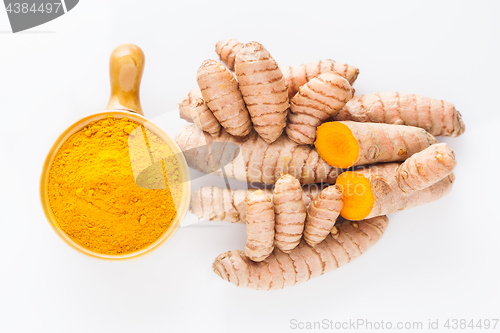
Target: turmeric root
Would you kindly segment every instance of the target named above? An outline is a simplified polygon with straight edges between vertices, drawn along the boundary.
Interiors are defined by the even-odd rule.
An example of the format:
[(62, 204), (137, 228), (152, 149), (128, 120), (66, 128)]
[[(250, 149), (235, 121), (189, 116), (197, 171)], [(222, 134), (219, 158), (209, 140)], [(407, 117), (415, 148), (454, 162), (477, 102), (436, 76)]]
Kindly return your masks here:
[(356, 222), (346, 221), (337, 225), (336, 229), (337, 233), (327, 235), (326, 239), (313, 247), (307, 244), (304, 240), (295, 248), (287, 254), (276, 248), (270, 256), (261, 262), (255, 262), (246, 257), (242, 251), (229, 251), (218, 256), (213, 265), (213, 271), (223, 279), (230, 282), (239, 287), (261, 290), (276, 290), (296, 285), (333, 270), (350, 262), (358, 257), (376, 243), (381, 237), (387, 228), (388, 224), (388, 218), (383, 216)]
[(251, 129), (251, 124), (249, 115), (238, 86), (238, 82), (225, 66), (213, 60), (206, 60), (199, 69), (197, 75), (197, 81), (206, 104), (220, 124), (229, 134), (240, 137), (248, 135)]
[(236, 54), (240, 51), (243, 46), (243, 44), (234, 39), (227, 39), (216, 42), (216, 46), (215, 50), (218, 55), (220, 59), (230, 70), (234, 70), (234, 65)]
[[(207, 109), (208, 109), (202, 97), (201, 92), (199, 88), (195, 88), (190, 91), (178, 105), (179, 107), (179, 114), (180, 118), (192, 123), (194, 122), (191, 115), (191, 110), (197, 107), (202, 106)], [(201, 105), (200, 103), (201, 100)]]
[(288, 85), (288, 92), (290, 100), (299, 90), (299, 88), (308, 82), (313, 78), (321, 74), (328, 72), (336, 73), (344, 78), (352, 85), (355, 81), (359, 73), (359, 69), (346, 64), (341, 64), (329, 59), (325, 60), (315, 61), (295, 67), (287, 66), (281, 68)]
[(318, 127), (315, 145), (321, 158), (331, 165), (340, 168), (384, 162), (401, 161), (437, 142), (435, 138), (423, 129), (409, 126), (367, 123), (360, 123), (348, 121), (337, 121), (324, 123)]
[(343, 207), (340, 214), (345, 218), (351, 220), (360, 220), (377, 216), (384, 215), (434, 201), (448, 194), (451, 189), (454, 178), (454, 174), (443, 175), (444, 178), (429, 186), (421, 190), (405, 193), (398, 184), (398, 171), (401, 163), (388, 163), (372, 166), (363, 170), (351, 171), (346, 171), (339, 176), (336, 183), (341, 188), (343, 195)]
[(299, 181), (291, 175), (283, 175), (275, 184), (273, 200), (276, 226), (275, 243), (276, 247), (287, 254), (298, 245), (302, 236), (306, 214), (306, 207), (302, 197), (302, 190)]
[(455, 137), (461, 135), (466, 130), (460, 112), (450, 103), (445, 101), (412, 94), (406, 94), (386, 92), (384, 93), (376, 93), (356, 96), (346, 104), (336, 117), (339, 121), (350, 120), (360, 122), (367, 122), (384, 123), (402, 125), (408, 125), (422, 128), (426, 130), (434, 136), (450, 136)]
[(219, 136), (221, 129), (220, 123), (215, 117), (211, 110), (201, 103), (206, 104), (202, 101), (198, 100), (199, 105), (191, 110), (191, 115), (195, 124), (202, 130), (215, 137)]
[(343, 205), (342, 198), (343, 198), (341, 190), (336, 184), (328, 187), (321, 192), (319, 196), (316, 197), (308, 208), (307, 213), (307, 218), (305, 223), (304, 240), (311, 246), (315, 246), (324, 240), (332, 230), (337, 220)]
[[(235, 69), (236, 56), (243, 49), (240, 56), (240, 71), (236, 70), (240, 84), (240, 90), (246, 103), (256, 131), (262, 136), (267, 143), (272, 143), (278, 138), (286, 125), (286, 115), (290, 99), (295, 95), (299, 88), (313, 78), (323, 73), (335, 73), (345, 78), (352, 84), (356, 78), (359, 70), (351, 66), (338, 64), (331, 60), (318, 61), (294, 68), (290, 67), (283, 67), (288, 76), (284, 76), (274, 60), (264, 48), (259, 43), (253, 42), (247, 44), (246, 48), (236, 40), (228, 39), (220, 41), (216, 44), (216, 51), (224, 64), (231, 70)], [(216, 82), (206, 82), (213, 88), (215, 83), (219, 89), (208, 89), (208, 92), (216, 96), (203, 96), (205, 101), (210, 100), (208, 107), (213, 113), (208, 112), (207, 106), (198, 90), (193, 90), (179, 105), (180, 117), (191, 122), (198, 120), (196, 124), (205, 131), (214, 136), (218, 135), (220, 127), (215, 120), (218, 119), (221, 125), (231, 134), (237, 136), (244, 136), (251, 125), (247, 120), (247, 114), (243, 111), (245, 107), (237, 98), (237, 83), (227, 70), (214, 61), (202, 66), (200, 70), (206, 72), (208, 67), (216, 71), (206, 76), (216, 80)], [(300, 144), (305, 143), (312, 144), (315, 136), (314, 128), (318, 125), (318, 119), (324, 120), (325, 112), (330, 115), (334, 114), (339, 110), (331, 110), (332, 100), (329, 95), (329, 90), (323, 91), (320, 83), (314, 81), (306, 94), (305, 98), (297, 98), (297, 112), (290, 117), (291, 123), (287, 129), (289, 137), (294, 141)], [(310, 106), (318, 108), (315, 113), (308, 105), (313, 100), (317, 101)], [(313, 92), (320, 88), (319, 93), (324, 96), (318, 96)], [(323, 108), (320, 103), (326, 101), (328, 105)], [(284, 92), (288, 88), (289, 100)], [(225, 94), (231, 90), (232, 94)], [(213, 97), (219, 101), (212, 101)], [(193, 117), (197, 113), (199, 117)], [(223, 92), (219, 91), (222, 86)]]
[(191, 122), (194, 122), (199, 128), (213, 136), (217, 137), (220, 133), (221, 127), (219, 121), (215, 117), (211, 110), (207, 106), (205, 102), (202, 97), (201, 92), (197, 87), (189, 93), (179, 105), (179, 113), (181, 118)]
[(291, 101), (286, 132), (289, 138), (298, 144), (313, 144), (316, 137), (316, 129), (322, 122), (331, 117), (336, 115), (341, 108), (354, 96), (354, 90), (346, 79), (339, 75), (332, 72), (328, 72), (319, 75), (307, 82), (304, 86), (300, 87), (299, 92), (295, 95)]
[[(359, 73), (359, 69), (346, 64), (341, 64), (329, 59), (325, 60), (316, 61), (295, 67), (288, 66), (280, 67), (288, 86), (288, 93), (289, 99), (292, 99), (299, 90), (299, 88), (315, 77), (323, 73), (330, 72), (337, 73), (346, 79), (352, 85), (356, 79)], [(219, 56), (221, 61), (232, 71), (234, 68), (234, 61), (236, 54), (240, 51), (243, 46), (243, 44), (234, 39), (226, 39), (219, 41), (216, 45), (216, 52)]]
[[(234, 223), (245, 223), (246, 219), (246, 206), (245, 199), (247, 195), (257, 190), (253, 189), (242, 190), (244, 189), (232, 190), (212, 186), (210, 187), (203, 187), (199, 189), (192, 194), (189, 211), (199, 218), (204, 220), (217, 221), (224, 221)], [(307, 185), (302, 187), (302, 199), (307, 208), (314, 198), (321, 192), (322, 186), (317, 184)], [(269, 189), (262, 190), (272, 198), (274, 192)]]
[[(194, 125), (189, 125), (179, 131), (175, 140), (184, 154), (188, 164), (192, 168), (204, 173), (215, 173), (221, 175), (222, 171), (213, 167), (215, 161), (220, 161), (223, 157), (231, 160), (225, 167), (225, 172), (228, 177), (243, 181), (269, 184), (273, 184), (280, 178), (283, 173), (291, 175), (298, 179), (301, 184), (323, 183), (334, 184), (340, 170), (332, 167), (320, 158), (314, 147), (303, 145), (297, 145), (291, 141), (284, 134), (272, 144), (268, 144), (252, 130), (246, 140), (240, 140), (230, 135), (224, 129), (217, 139), (207, 135)], [(230, 145), (239, 147), (239, 152), (229, 149)], [(217, 143), (216, 147), (207, 152), (206, 145), (210, 147)]]
[(283, 75), (276, 62), (262, 45), (256, 42), (248, 43), (237, 53), (234, 66), (241, 93), (245, 102), (254, 126), (255, 131), (263, 138), (266, 143), (272, 143), (279, 138), (286, 124), (287, 111), (289, 107), (289, 101), (287, 93), (287, 87)]
[(422, 190), (439, 181), (451, 173), (457, 164), (453, 152), (446, 143), (440, 143), (431, 146), (424, 150), (413, 155), (400, 165), (396, 173), (397, 181), (400, 188), (405, 192), (417, 191)]
[(253, 261), (261, 261), (268, 257), (273, 252), (275, 235), (275, 214), (272, 201), (266, 193), (258, 189), (257, 191), (250, 193), (246, 199), (247, 212), (246, 217), (247, 242), (245, 248), (245, 255)]

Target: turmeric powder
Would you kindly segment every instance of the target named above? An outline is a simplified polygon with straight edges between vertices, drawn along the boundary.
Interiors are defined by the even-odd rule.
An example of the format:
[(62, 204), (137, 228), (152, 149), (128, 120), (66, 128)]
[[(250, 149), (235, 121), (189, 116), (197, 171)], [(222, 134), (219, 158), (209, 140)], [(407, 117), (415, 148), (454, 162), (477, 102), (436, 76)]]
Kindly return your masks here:
[[(141, 163), (145, 166), (151, 164), (153, 158), (158, 158), (158, 154), (168, 154), (158, 152), (158, 148), (146, 150), (146, 161), (135, 161), (141, 157), (130, 151), (129, 137), (147, 131), (148, 145), (153, 142), (164, 141), (137, 123), (125, 117), (120, 119), (110, 116), (103, 119), (92, 122), (72, 135), (62, 144), (53, 160), (48, 177), (48, 202), (59, 228), (78, 244), (93, 252), (109, 255), (120, 255), (137, 251), (150, 245), (160, 238), (171, 226), (176, 214), (176, 198), (179, 194), (166, 184), (162, 189), (150, 189), (136, 185), (132, 163)], [(162, 160), (164, 174), (169, 182), (181, 183), (178, 161), (174, 158)], [(166, 142), (160, 150), (165, 150)]]

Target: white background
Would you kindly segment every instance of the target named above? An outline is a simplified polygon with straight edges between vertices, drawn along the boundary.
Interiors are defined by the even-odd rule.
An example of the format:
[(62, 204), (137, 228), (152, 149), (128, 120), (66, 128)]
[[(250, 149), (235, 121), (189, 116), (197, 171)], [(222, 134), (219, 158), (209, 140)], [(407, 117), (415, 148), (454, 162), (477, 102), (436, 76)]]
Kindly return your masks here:
[[(299, 1), (226, 1), (168, 1), (84, 0), (63, 17), (20, 34), (11, 34), (5, 10), (0, 9), (0, 110), (2, 117), (0, 136), (0, 291), (0, 332), (7, 332), (287, 332), (292, 318), (302, 322), (324, 320), (419, 321), (438, 320), (441, 327), (447, 319), (500, 318), (499, 219), (499, 104), (500, 84), (499, 1)], [(172, 137), (184, 122), (177, 120), (176, 105), (195, 84), (196, 69), (205, 58), (215, 59), (214, 42), (224, 38), (261, 41), (281, 65), (295, 65), (327, 57), (359, 67), (361, 72), (355, 86), (357, 94), (381, 91), (409, 92), (449, 100), (461, 111), (468, 128), (461, 138), (444, 139), (457, 153), (456, 183), (451, 194), (435, 203), (391, 215), (389, 229), (377, 245), (353, 263), (301, 285), (283, 291), (262, 292), (237, 288), (214, 275), (210, 266), (217, 255), (228, 250), (244, 248), (245, 226), (218, 222), (199, 222), (191, 214), (174, 238), (146, 258), (132, 262), (107, 262), (86, 257), (67, 246), (52, 230), (43, 213), (39, 198), (39, 179), (44, 159), (56, 137), (75, 120), (103, 109), (109, 95), (108, 62), (110, 51), (119, 44), (130, 41), (142, 47), (147, 57), (141, 96), (146, 116), (162, 124)], [(199, 178), (193, 185), (223, 185), (217, 177)]]

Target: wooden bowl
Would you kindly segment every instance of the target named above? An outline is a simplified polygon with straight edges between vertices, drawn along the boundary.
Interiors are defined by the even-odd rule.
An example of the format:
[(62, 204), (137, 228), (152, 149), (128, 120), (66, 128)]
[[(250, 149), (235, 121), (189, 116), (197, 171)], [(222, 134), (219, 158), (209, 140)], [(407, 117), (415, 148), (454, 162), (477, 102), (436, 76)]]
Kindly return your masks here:
[[(105, 111), (85, 117), (76, 122), (60, 135), (50, 150), (45, 161), (41, 178), (40, 192), (42, 204), (46, 217), (57, 234), (69, 245), (80, 252), (95, 258), (110, 260), (123, 260), (138, 259), (151, 252), (175, 234), (185, 216), (189, 206), (191, 195), (191, 185), (188, 167), (181, 150), (170, 136), (152, 122), (147, 120), (143, 115), (139, 97), (139, 90), (144, 64), (144, 54), (138, 46), (131, 44), (124, 44), (116, 48), (111, 54), (110, 63), (111, 96)], [(174, 203), (176, 207), (176, 215), (169, 228), (153, 243), (137, 251), (118, 255), (108, 255), (92, 251), (78, 244), (60, 228), (49, 204), (48, 197), (48, 177), (51, 166), (58, 151), (63, 144), (70, 136), (86, 126), (91, 122), (99, 120), (111, 116), (118, 118), (126, 117), (138, 123), (165, 142), (177, 159), (182, 177), (182, 181), (176, 185), (176, 190), (182, 190), (182, 195)]]

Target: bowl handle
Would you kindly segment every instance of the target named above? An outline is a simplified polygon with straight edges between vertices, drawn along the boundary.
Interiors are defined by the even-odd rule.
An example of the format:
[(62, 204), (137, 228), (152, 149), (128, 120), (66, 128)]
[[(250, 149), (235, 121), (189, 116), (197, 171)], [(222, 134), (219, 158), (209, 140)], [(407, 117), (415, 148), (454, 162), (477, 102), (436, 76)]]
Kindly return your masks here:
[(110, 59), (110, 72), (111, 94), (106, 110), (126, 110), (135, 112), (139, 114), (143, 115), (139, 94), (141, 81), (144, 67), (145, 57), (143, 51), (137, 45), (131, 44), (122, 44), (115, 48), (111, 54)]

